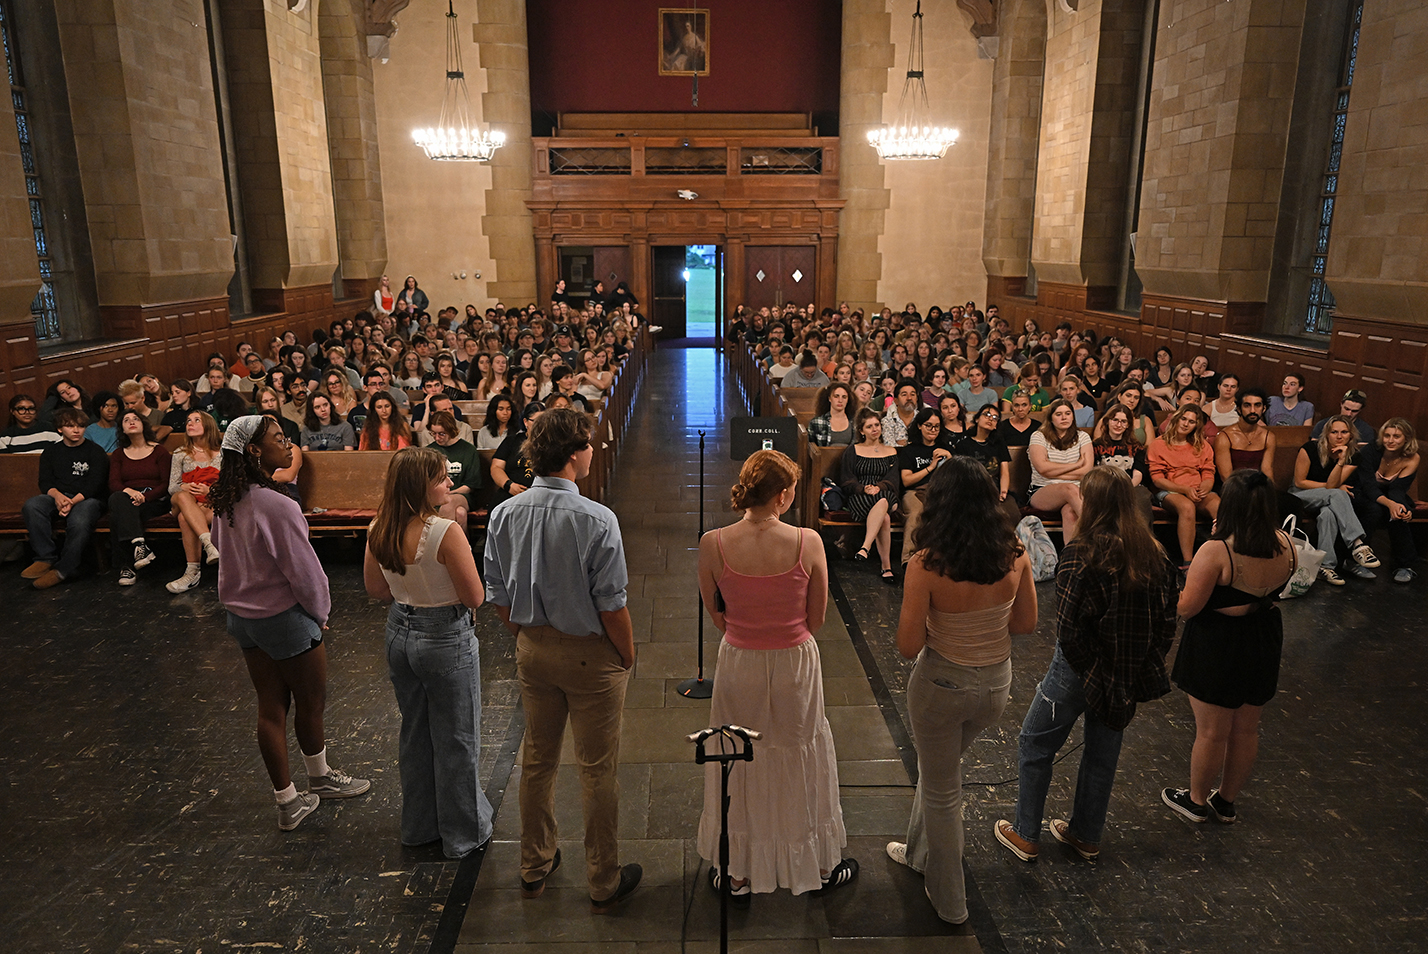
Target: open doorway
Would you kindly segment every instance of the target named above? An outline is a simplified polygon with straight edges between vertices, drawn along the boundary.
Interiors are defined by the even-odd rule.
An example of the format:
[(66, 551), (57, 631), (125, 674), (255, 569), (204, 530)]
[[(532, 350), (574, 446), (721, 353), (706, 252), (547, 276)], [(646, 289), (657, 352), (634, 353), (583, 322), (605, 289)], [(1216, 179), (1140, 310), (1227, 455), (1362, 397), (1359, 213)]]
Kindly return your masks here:
[(720, 250), (716, 245), (691, 245), (685, 247), (685, 268), (687, 336), (691, 338), (714, 338), (718, 336), (720, 301), (723, 283), (722, 264)]

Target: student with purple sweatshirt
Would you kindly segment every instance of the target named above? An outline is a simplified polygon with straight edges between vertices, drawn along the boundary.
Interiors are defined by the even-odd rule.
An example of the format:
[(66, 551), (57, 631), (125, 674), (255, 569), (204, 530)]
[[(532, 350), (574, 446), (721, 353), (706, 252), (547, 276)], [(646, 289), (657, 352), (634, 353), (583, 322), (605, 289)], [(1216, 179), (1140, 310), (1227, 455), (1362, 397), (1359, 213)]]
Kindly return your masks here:
[[(326, 653), (322, 639), (331, 607), (328, 580), (309, 540), (307, 525), (299, 505), (275, 486), (273, 472), (291, 465), (293, 448), (278, 425), (267, 418), (250, 414), (231, 421), (222, 443), (223, 469), (208, 495), (214, 514), (212, 539), (219, 552), (219, 598), (228, 610), (228, 630), (242, 648), (258, 701), (258, 744), (273, 785), (281, 830), (292, 830), (319, 805), (319, 797), (344, 798), (365, 794), (371, 781), (351, 777), (327, 765), (323, 721), (326, 686)], [(289, 699), (295, 708), (294, 725), (308, 775), (309, 792), (299, 793), (290, 778), (286, 720)]]

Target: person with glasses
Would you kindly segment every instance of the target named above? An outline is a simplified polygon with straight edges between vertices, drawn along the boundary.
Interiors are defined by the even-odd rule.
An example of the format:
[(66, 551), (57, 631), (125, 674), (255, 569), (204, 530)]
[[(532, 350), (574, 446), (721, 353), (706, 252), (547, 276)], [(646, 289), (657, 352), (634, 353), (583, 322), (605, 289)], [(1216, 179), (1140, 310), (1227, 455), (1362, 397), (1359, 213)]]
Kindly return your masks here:
[(917, 414), (908, 430), (908, 443), (897, 450), (903, 494), (901, 503), (904, 516), (904, 531), (901, 563), (905, 566), (913, 555), (912, 541), (914, 532), (920, 520), (927, 483), (935, 469), (952, 456), (951, 450), (939, 445), (943, 423), (937, 411), (930, 407), (923, 407)]
[(1001, 413), (995, 405), (987, 405), (978, 410), (970, 427), (951, 444), (953, 455), (971, 457), (984, 467), (998, 489), (998, 504), (1016, 524), (1022, 516), (1020, 503), (1010, 489), (1010, 452), (999, 431)]
[(18, 394), (9, 401), (9, 419), (6, 427), (0, 431), (0, 453), (39, 453), (47, 447), (61, 442), (64, 438), (51, 426), (42, 425), (38, 420), (39, 406), (33, 398), (25, 394)]

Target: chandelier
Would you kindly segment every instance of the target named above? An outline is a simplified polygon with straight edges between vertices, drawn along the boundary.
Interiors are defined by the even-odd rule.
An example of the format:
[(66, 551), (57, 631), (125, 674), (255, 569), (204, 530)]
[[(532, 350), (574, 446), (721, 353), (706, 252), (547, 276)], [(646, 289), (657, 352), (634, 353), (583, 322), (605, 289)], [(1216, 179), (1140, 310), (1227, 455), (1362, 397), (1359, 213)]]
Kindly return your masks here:
[(471, 109), (462, 64), (456, 16), (452, 0), (448, 0), (446, 48), (446, 82), (437, 127), (413, 130), (414, 139), (431, 160), (489, 162), (495, 152), (504, 142), (505, 136), (500, 131), (483, 132), (475, 128), (470, 119)]
[(958, 130), (930, 125), (931, 113), (924, 76), (923, 31), (920, 4), (918, 0), (913, 22), (906, 77), (900, 99), (897, 125), (870, 131), (867, 138), (883, 160), (929, 160), (942, 158), (959, 136)]

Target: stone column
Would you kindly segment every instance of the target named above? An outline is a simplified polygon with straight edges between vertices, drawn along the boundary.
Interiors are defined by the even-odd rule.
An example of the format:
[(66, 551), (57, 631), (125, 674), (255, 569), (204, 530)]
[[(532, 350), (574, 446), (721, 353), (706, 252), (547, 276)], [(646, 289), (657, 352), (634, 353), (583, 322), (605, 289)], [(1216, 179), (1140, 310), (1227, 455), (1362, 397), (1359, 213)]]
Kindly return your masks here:
[[(891, 193), (885, 186), (883, 167), (874, 149), (867, 143), (867, 133), (882, 124), (884, 99), (895, 55), (890, 32), (892, 22), (885, 0), (844, 0), (842, 18), (842, 51), (840, 101), (840, 148), (839, 195), (846, 202), (839, 219), (837, 299), (871, 310), (882, 306), (877, 298), (882, 269), (879, 241), (883, 233)], [(836, 307), (839, 302), (825, 302), (819, 306)]]
[(537, 301), (552, 289), (537, 289), (532, 216), (525, 203), (532, 197), (532, 170), (533, 156), (525, 0), (476, 0), (477, 22), (472, 30), (487, 83), (481, 98), (484, 122), (506, 134), (506, 144), (497, 151), (491, 163), (491, 188), (487, 190), (485, 214), (481, 217), (482, 230), (490, 242), (490, 253), (496, 264), (495, 280), (488, 282), (488, 294), (511, 305)]
[(1010, 0), (999, 12), (998, 50), (993, 69), (991, 112), (983, 238), (983, 263), (988, 275), (988, 302), (1004, 294), (1019, 293), (1030, 262), (1042, 96), (1042, 78), (1046, 53), (1047, 14), (1044, 0)]
[(1135, 95), (1143, 20), (1142, 4), (1112, 0), (1083, 0), (1078, 11), (1070, 12), (1052, 3), (1046, 42), (1046, 62), (1040, 122), (1032, 254), (1039, 282), (1082, 288), (1087, 299), (1102, 306), (1112, 301), (1119, 277)]
[(238, 182), (243, 191), (251, 279), (256, 307), (266, 310), (298, 311), (286, 292), (302, 288), (305, 312), (315, 296), (331, 302), (331, 280), (338, 263), (335, 218), (316, 10), (310, 6), (301, 13), (288, 10), (285, 0), (224, 0), (220, 7), (239, 164)]
[(363, 30), (366, 3), (361, 0), (322, 0), (319, 17), (322, 76), (335, 214), (343, 284), (347, 297), (370, 298), (386, 266), (387, 254), (372, 61), (367, 52), (367, 38)]

